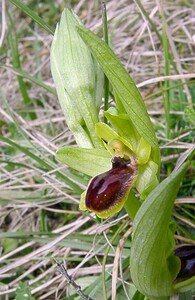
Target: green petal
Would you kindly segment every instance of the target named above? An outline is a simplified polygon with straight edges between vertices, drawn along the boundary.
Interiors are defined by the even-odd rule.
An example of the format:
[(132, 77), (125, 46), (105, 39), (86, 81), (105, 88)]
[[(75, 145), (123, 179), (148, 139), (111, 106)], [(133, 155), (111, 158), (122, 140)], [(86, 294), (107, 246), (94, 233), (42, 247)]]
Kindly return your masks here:
[[(142, 165), (147, 163), (149, 160), (151, 153), (151, 148), (150, 144), (148, 144), (142, 136), (139, 142), (138, 146), (136, 150), (136, 152), (138, 159), (138, 164)], [(158, 170), (158, 166), (155, 164), (157, 167), (157, 169), (155, 174), (156, 174)]]
[(131, 150), (133, 150), (131, 144), (125, 139), (118, 134), (111, 128), (106, 124), (101, 122), (100, 122), (96, 124), (96, 132), (97, 136), (98, 136), (104, 141), (108, 143), (110, 141), (115, 139), (121, 141), (125, 146)]

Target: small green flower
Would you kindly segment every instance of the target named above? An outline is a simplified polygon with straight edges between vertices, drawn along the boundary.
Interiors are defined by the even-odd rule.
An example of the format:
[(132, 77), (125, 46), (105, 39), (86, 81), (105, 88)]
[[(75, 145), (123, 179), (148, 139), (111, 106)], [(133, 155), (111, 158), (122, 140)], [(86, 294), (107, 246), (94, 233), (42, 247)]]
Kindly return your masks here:
[[(87, 190), (81, 195), (80, 209), (95, 212), (100, 218), (106, 218), (121, 210), (127, 200), (131, 202), (129, 198), (129, 192), (133, 185), (144, 199), (153, 187), (158, 185), (157, 173), (158, 169), (157, 164), (152, 161), (150, 156), (151, 152), (151, 148), (143, 138), (136, 142), (138, 146), (137, 149), (129, 143), (132, 140), (136, 141), (136, 136), (130, 138), (129, 141), (118, 135), (119, 134), (106, 124), (100, 122), (96, 124), (96, 133), (98, 137), (102, 139), (106, 150), (97, 151), (94, 149), (88, 149), (68, 147), (63, 147), (57, 151), (56, 156), (58, 159), (75, 169), (93, 177), (89, 183)], [(110, 177), (115, 183), (116, 189), (110, 192)], [(99, 208), (95, 205), (91, 205), (90, 195), (92, 195), (94, 201), (99, 202)], [(122, 163), (118, 165), (118, 168), (115, 167), (117, 158)], [(91, 187), (96, 185), (95, 190)], [(122, 181), (122, 185), (118, 183)]]

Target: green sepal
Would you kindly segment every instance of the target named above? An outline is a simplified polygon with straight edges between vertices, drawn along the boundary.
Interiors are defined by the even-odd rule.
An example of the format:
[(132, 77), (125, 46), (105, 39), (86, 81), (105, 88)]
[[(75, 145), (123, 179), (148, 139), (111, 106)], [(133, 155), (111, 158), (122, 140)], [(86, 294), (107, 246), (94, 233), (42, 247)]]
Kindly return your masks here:
[(156, 187), (149, 195), (143, 203), (136, 216), (134, 222), (130, 264), (131, 274), (132, 280), (139, 291), (150, 299), (159, 299), (172, 295), (174, 290), (173, 282), (180, 268), (180, 259), (173, 254), (173, 250), (175, 245), (173, 233), (169, 225), (173, 207), (180, 183), (186, 171), (188, 164), (186, 163), (176, 171), (175, 171)]
[(106, 171), (111, 168), (111, 156), (108, 151), (102, 149), (98, 149), (92, 148), (93, 149), (78, 148), (69, 146), (65, 146), (57, 150), (56, 154), (56, 158), (73, 169), (74, 169), (85, 174), (90, 176), (94, 176), (100, 173), (102, 173)]
[(126, 114), (118, 114), (115, 108), (112, 107), (107, 111), (105, 113), (106, 118), (109, 120), (113, 128), (116, 130), (118, 134), (126, 140), (128, 141), (131, 146), (131, 150), (135, 152), (138, 146), (138, 144), (140, 137), (135, 128), (128, 115)]
[(142, 165), (147, 163), (149, 160), (151, 153), (151, 147), (149, 143), (145, 141), (146, 140), (137, 133), (135, 128), (128, 115), (124, 114), (117, 114), (117, 113), (116, 109), (112, 107), (107, 112), (106, 110), (105, 115), (110, 122), (112, 126), (117, 132), (120, 137), (123, 137), (124, 140), (128, 141), (129, 148), (133, 151), (138, 159), (138, 164)]

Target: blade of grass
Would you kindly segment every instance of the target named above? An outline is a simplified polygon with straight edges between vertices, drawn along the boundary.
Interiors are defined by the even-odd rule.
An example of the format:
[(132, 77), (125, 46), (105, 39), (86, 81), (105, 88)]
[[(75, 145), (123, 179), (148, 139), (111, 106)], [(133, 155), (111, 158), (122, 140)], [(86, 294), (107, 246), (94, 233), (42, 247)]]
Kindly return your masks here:
[(42, 81), (37, 78), (34, 77), (30, 75), (26, 72), (22, 70), (19, 68), (18, 68), (7, 66), (0, 64), (0, 67), (8, 69), (8, 68), (12, 70), (15, 74), (20, 76), (21, 77), (22, 77), (32, 82), (41, 87), (50, 93), (54, 95), (57, 95), (56, 90), (53, 88), (52, 88), (46, 84)]
[[(95, 300), (95, 299), (100, 300), (102, 299), (102, 279), (103, 275), (101, 274), (98, 278), (93, 281), (85, 290), (85, 292), (89, 295)], [(112, 276), (111, 274), (113, 270), (114, 269), (106, 267), (105, 279), (106, 283), (107, 291), (107, 298), (110, 299), (111, 299), (112, 295)], [(129, 258), (127, 253), (127, 256), (123, 257), (122, 262), (122, 269), (124, 273), (124, 277), (123, 279), (127, 282), (129, 282), (129, 272), (126, 272), (127, 268), (128, 270), (129, 262)], [(117, 299), (130, 299), (126, 297), (125, 298), (121, 297), (119, 290), (120, 286), (122, 289), (122, 281), (119, 281), (117, 284), (117, 293), (118, 291), (117, 297), (118, 295)], [(132, 287), (133, 291), (132, 293), (133, 295), (135, 290), (136, 290), (132, 284), (129, 288), (131, 289)]]
[[(169, 51), (169, 47), (167, 35), (166, 24), (166, 20), (162, 7), (160, 7), (160, 11), (162, 22), (162, 30), (163, 28), (162, 37), (162, 43), (164, 51), (165, 67), (165, 76), (169, 76), (170, 74), (170, 66)], [(170, 84), (169, 80), (166, 80), (165, 83), (165, 93), (164, 102), (165, 118), (166, 124), (165, 131), (166, 137), (169, 141), (171, 137), (171, 127), (170, 108)], [(170, 174), (172, 169), (170, 165), (168, 165), (167, 168), (167, 173)], [(167, 148), (166, 154), (169, 155), (169, 151)]]
[(143, 5), (140, 0), (137, 0), (135, 1), (142, 11), (147, 20), (156, 34), (160, 42), (162, 43), (162, 38), (155, 24), (151, 18), (150, 17)]
[(104, 255), (102, 266), (102, 280), (103, 294), (104, 300), (107, 300), (106, 282), (106, 262), (108, 254), (110, 250), (110, 248), (117, 236), (118, 238), (119, 234), (124, 226), (130, 221), (128, 220), (127, 220), (123, 222), (116, 231), (113, 235), (108, 246), (107, 247), (105, 252)]
[[(12, 16), (8, 12), (9, 22), (10, 22), (9, 27), (8, 33), (7, 38), (8, 36), (8, 42), (10, 46), (10, 48), (12, 52), (12, 62), (14, 67), (18, 69), (20, 69), (20, 57), (18, 49), (18, 42), (14, 24)], [(28, 94), (28, 90), (26, 86), (26, 84), (21, 76), (17, 76), (21, 94), (23, 98), (23, 102), (28, 106), (31, 101), (31, 100)], [(34, 112), (31, 112), (30, 111), (29, 116), (31, 119), (32, 120), (36, 118), (36, 116)]]
[[(164, 106), (165, 110), (166, 128), (166, 138), (169, 140), (171, 138), (170, 129), (171, 131), (170, 118), (170, 84), (169, 80), (166, 80), (165, 83), (165, 99)], [(166, 32), (166, 22), (164, 17), (162, 15), (163, 21), (163, 32), (162, 37), (164, 53), (165, 61), (165, 76), (169, 76), (170, 75), (170, 71), (169, 54), (169, 49), (167, 37)]]
[[(17, 232), (2, 232), (0, 233), (0, 237), (1, 241), (3, 239), (10, 238), (18, 240), (20, 239), (26, 241), (27, 238), (28, 240), (29, 241), (34, 241), (38, 242), (42, 245), (52, 242), (53, 239), (58, 237), (59, 233), (52, 232), (46, 231), (38, 231), (34, 232), (28, 231), (19, 231)], [(81, 235), (76, 233), (73, 235), (68, 235), (65, 240), (60, 240), (59, 245), (76, 249), (83, 251), (90, 251), (92, 243), (93, 243), (94, 235)], [(98, 244), (99, 249), (100, 248), (105, 245), (103, 241)], [(125, 254), (123, 255), (127, 256), (128, 254), (128, 249), (125, 249)], [(44, 240), (43, 238), (44, 235)]]
[[(166, 90), (167, 92), (167, 90), (165, 87), (163, 88), (162, 89), (157, 91), (157, 92), (151, 94), (145, 97), (145, 101), (149, 100), (150, 99), (155, 98), (161, 95), (162, 91), (164, 94)], [(181, 82), (179, 83), (175, 83), (175, 84), (170, 86), (170, 87), (167, 89), (171, 91), (175, 89), (179, 88), (179, 93), (181, 89), (182, 90), (183, 87), (185, 83)], [(193, 84), (194, 83), (190, 81), (186, 81), (186, 84), (190, 85), (189, 86)], [(184, 98), (183, 101), (181, 102), (184, 102)], [(182, 108), (181, 109), (182, 111)]]
[(43, 209), (41, 209), (40, 214), (41, 231), (45, 232), (49, 231), (47, 225), (45, 213), (45, 210)]
[(7, 138), (0, 135), (0, 140), (19, 150), (25, 154), (30, 158), (35, 161), (39, 164), (41, 169), (45, 171), (45, 172), (54, 170), (54, 172), (53, 173), (57, 175), (57, 177), (61, 178), (68, 186), (72, 188), (74, 192), (79, 194), (82, 190), (73, 182), (63, 174), (61, 172), (57, 171), (55, 171), (53, 166), (46, 162), (42, 159), (24, 147), (14, 142)]
[(12, 3), (27, 15), (38, 24), (43, 28), (49, 33), (53, 35), (54, 33), (54, 29), (52, 29), (49, 25), (45, 23), (43, 19), (41, 18), (33, 11), (26, 5), (20, 1), (18, 0), (10, 0), (11, 4)]
[[(32, 157), (31, 158), (39, 163), (49, 171), (51, 171), (58, 167), (57, 166), (53, 161), (44, 155), (43, 154), (30, 140), (26, 133), (25, 133), (13, 114), (9, 106), (9, 104), (2, 91), (0, 90), (2, 97), (9, 112), (10, 117), (11, 116), (16, 127), (23, 137), (24, 139), (28, 141), (31, 146), (35, 151), (35, 153), (39, 152), (39, 156), (36, 155), (20, 145), (13, 142), (9, 139), (8, 138), (6, 142), (15, 148), (19, 149), (20, 150), (28, 156)], [(64, 180), (76, 193), (81, 193), (82, 190), (74, 183), (65, 176), (65, 175), (58, 171), (53, 172), (60, 178)], [(2, 136), (0, 139), (6, 139)], [(71, 177), (70, 173), (68, 177)], [(38, 157), (41, 156), (42, 158)]]
[[(34, 145), (27, 134), (20, 125), (13, 113), (9, 105), (9, 103), (6, 98), (2, 90), (0, 88), (0, 93), (7, 109), (9, 113), (9, 114), (12, 118), (13, 122), (15, 126), (18, 130), (18, 131), (24, 139), (25, 140), (30, 144), (33, 149), (34, 147), (35, 152), (39, 152), (41, 156), (43, 155), (41, 151)], [(44, 159), (47, 160), (48, 160), (46, 156)]]

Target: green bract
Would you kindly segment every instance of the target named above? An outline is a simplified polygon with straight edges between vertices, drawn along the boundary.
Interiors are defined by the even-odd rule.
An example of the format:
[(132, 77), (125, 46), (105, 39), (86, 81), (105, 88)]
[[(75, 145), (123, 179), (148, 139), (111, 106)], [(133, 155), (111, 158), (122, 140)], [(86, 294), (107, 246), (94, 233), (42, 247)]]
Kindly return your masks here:
[(89, 148), (96, 147), (101, 148), (102, 144), (96, 136), (94, 131), (95, 129), (95, 125), (98, 121), (98, 117), (101, 95), (99, 87), (99, 82), (102, 76), (99, 76), (97, 81), (97, 71), (99, 75), (99, 70), (94, 62), (90, 52), (88, 48), (80, 37), (77, 31), (77, 27), (80, 23), (78, 18), (70, 9), (65, 9), (62, 14), (60, 23), (58, 24), (55, 32), (51, 50), (51, 66), (52, 74), (56, 87), (59, 100), (66, 119), (67, 124), (74, 135), (78, 146)]

